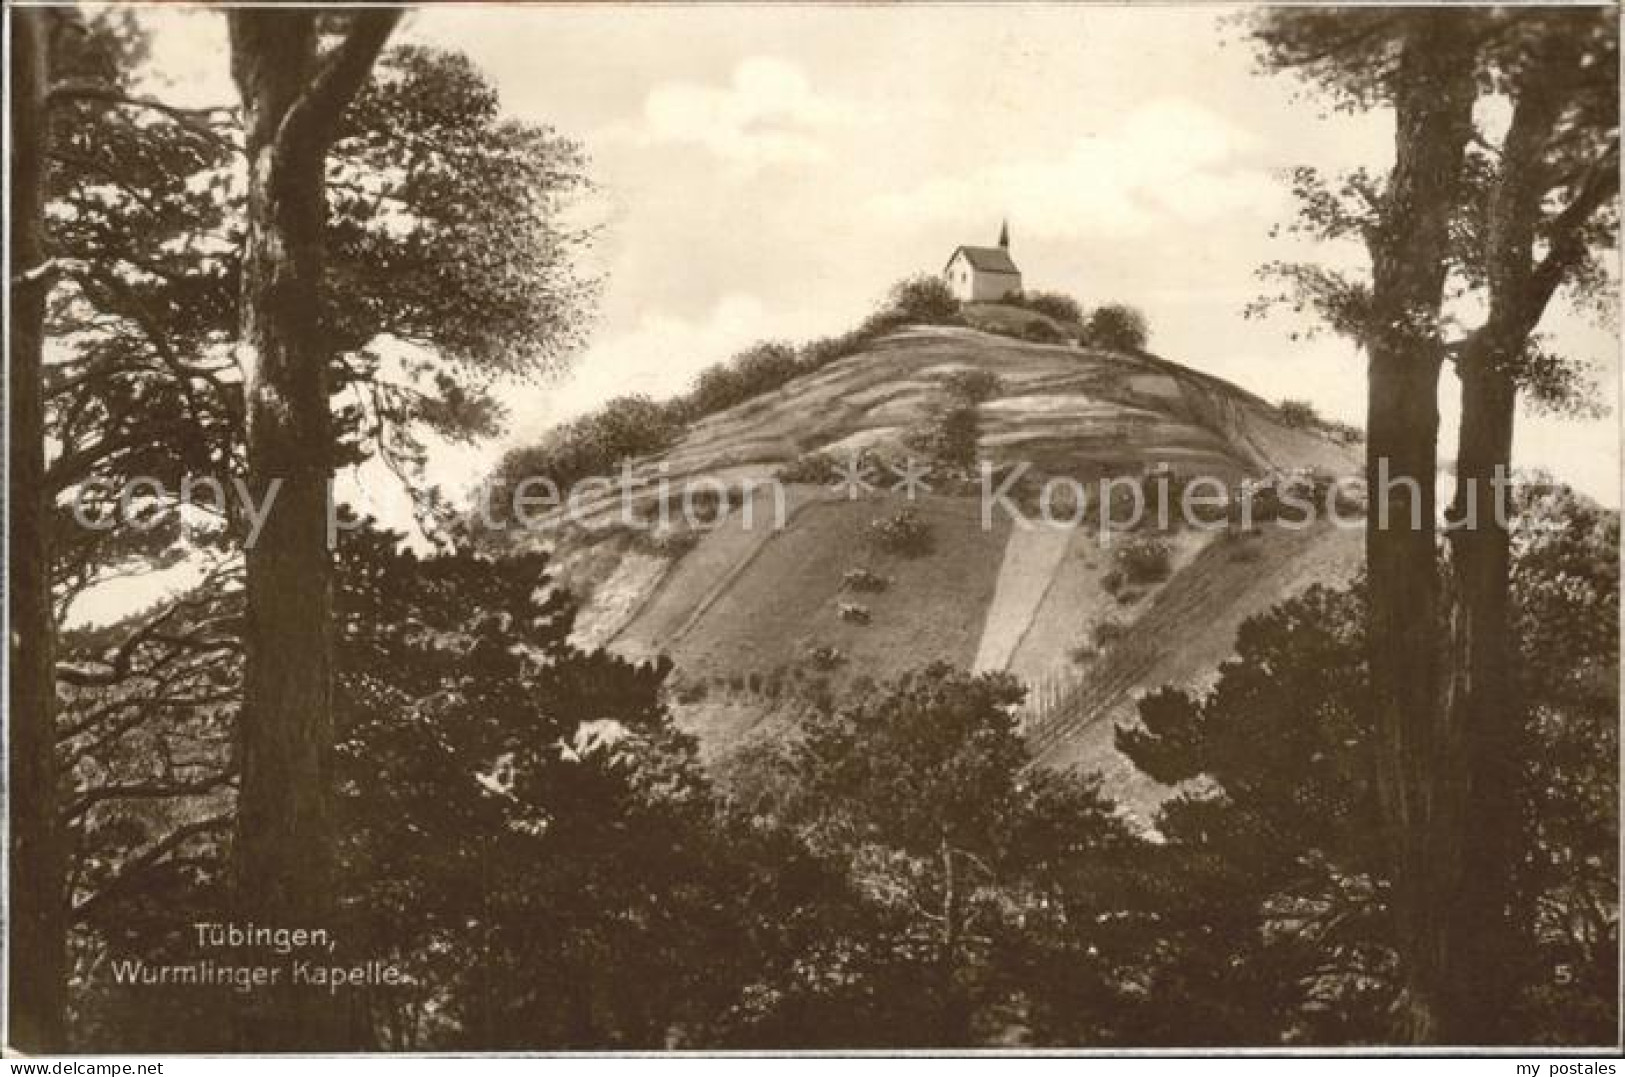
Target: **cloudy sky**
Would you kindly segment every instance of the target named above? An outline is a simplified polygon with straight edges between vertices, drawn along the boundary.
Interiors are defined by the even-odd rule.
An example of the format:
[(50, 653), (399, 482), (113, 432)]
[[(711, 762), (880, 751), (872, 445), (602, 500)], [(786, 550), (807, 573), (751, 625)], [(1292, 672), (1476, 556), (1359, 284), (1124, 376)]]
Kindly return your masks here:
[[(1328, 415), (1359, 421), (1364, 408), (1363, 363), (1340, 339), (1294, 340), (1304, 326), (1287, 316), (1247, 321), (1242, 307), (1261, 290), (1253, 272), (1261, 262), (1305, 253), (1270, 232), (1292, 212), (1280, 170), (1294, 165), (1387, 167), (1392, 149), (1388, 115), (1332, 116), (1289, 81), (1257, 74), (1246, 39), (1217, 6), (994, 5), (446, 6), (412, 15), (402, 38), (467, 52), (498, 86), (506, 110), (582, 141), (602, 193), (582, 210), (605, 226), (594, 269), (606, 277), (605, 295), (592, 341), (561, 380), (515, 396), (511, 444), (618, 392), (680, 392), (697, 370), (760, 338), (801, 339), (851, 328), (898, 277), (938, 269), (958, 243), (991, 243), (1005, 217), (1028, 287), (1068, 292), (1087, 304), (1125, 300), (1148, 312), (1157, 353), (1231, 379), (1271, 399), (1306, 397)], [(1519, 458), (1546, 465), (1616, 505), (1620, 470), (1616, 419), (1523, 421)], [(229, 101), (220, 18), (164, 17), (155, 59), (178, 92)], [(1571, 354), (1598, 361), (1604, 399), (1612, 404), (1618, 379), (1616, 334), (1571, 317), (1549, 317), (1548, 326)], [(471, 475), (482, 460), (447, 456), (445, 472)]]

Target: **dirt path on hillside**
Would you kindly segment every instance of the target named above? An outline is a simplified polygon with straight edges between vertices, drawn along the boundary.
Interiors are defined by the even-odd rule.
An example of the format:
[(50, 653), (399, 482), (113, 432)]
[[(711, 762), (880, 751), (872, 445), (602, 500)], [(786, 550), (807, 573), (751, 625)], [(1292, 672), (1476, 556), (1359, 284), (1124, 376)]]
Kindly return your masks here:
[(1073, 529), (1039, 524), (1030, 528), (1012, 527), (1005, 549), (991, 604), (987, 612), (973, 668), (975, 672), (1006, 669), (1034, 619), (1069, 550), (1073, 537)]

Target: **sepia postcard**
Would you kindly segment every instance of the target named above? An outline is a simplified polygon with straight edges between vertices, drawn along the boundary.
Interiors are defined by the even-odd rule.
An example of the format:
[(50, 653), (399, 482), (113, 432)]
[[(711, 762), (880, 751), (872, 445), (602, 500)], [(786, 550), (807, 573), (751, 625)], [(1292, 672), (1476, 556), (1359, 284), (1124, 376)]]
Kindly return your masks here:
[[(1595, 1055), (1620, 1049), (1620, 15), (1615, 4), (519, 3), (25, 3), (6, 7), (5, 1052), (14, 1056), (640, 1053)], [(1613, 1065), (1572, 1059), (1549, 1073), (1610, 1074)]]

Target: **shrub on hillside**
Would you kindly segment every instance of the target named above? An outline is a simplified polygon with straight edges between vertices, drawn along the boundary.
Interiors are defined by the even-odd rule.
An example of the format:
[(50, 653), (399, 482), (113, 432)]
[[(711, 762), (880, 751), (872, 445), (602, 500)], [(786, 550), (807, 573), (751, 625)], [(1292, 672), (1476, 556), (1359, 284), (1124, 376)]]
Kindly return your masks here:
[(638, 532), (643, 536), (643, 545), (650, 553), (673, 558), (679, 558), (693, 549), (701, 539), (700, 533), (691, 529), (682, 529), (667, 527)]
[(919, 556), (929, 552), (932, 546), (931, 526), (912, 508), (904, 508), (889, 516), (870, 521), (870, 537), (875, 546), (884, 551), (908, 557)]
[(691, 418), (700, 418), (726, 409), (782, 386), (802, 372), (803, 367), (795, 349), (787, 343), (775, 341), (757, 343), (724, 363), (707, 368), (700, 373), (692, 390), (684, 400), (684, 411)]
[(844, 664), (847, 660), (846, 655), (836, 647), (825, 645), (819, 645), (809, 649), (806, 658), (807, 663), (811, 668), (823, 672), (829, 672)]
[(1107, 649), (1127, 634), (1128, 626), (1121, 622), (1107, 618), (1103, 618), (1094, 622), (1089, 631), (1089, 637), (1098, 652)]
[(1084, 313), (1080, 304), (1070, 296), (1054, 292), (1031, 291), (1011, 293), (1004, 297), (1001, 304), (1036, 312), (1064, 324), (1080, 326), (1084, 323)]
[(1127, 539), (1119, 545), (1114, 555), (1114, 563), (1122, 572), (1126, 582), (1137, 584), (1147, 584), (1161, 581), (1169, 577), (1172, 570), (1172, 549), (1167, 541), (1149, 535), (1139, 535)]
[(861, 328), (835, 336), (815, 339), (802, 348), (802, 359), (805, 367), (810, 372), (857, 353), (865, 347), (871, 338)]
[(930, 324), (957, 324), (960, 320), (960, 302), (943, 279), (933, 275), (917, 275), (900, 281), (891, 288), (886, 309), (912, 322)]
[(889, 585), (889, 579), (867, 568), (860, 567), (849, 570), (842, 575), (842, 590), (860, 593), (877, 593), (885, 591)]
[(668, 498), (666, 504), (667, 519), (680, 519), (699, 527), (713, 526), (722, 522), (736, 508), (736, 497), (741, 496), (737, 490), (702, 488), (688, 488)]
[(1185, 522), (1217, 523), (1226, 519), (1230, 511), (1229, 491), (1222, 492), (1210, 483), (1204, 483), (1188, 496), (1187, 491), (1193, 484), (1192, 480), (1166, 463), (1157, 463), (1146, 468), (1139, 481), (1141, 496), (1145, 507), (1143, 525), (1161, 530), (1170, 530)]
[(538, 445), (512, 450), (504, 456), (491, 478), (499, 496), (490, 499), (494, 510), (505, 514), (510, 505), (508, 495), (528, 478), (548, 479), (562, 490), (588, 476), (612, 473), (625, 461), (666, 450), (682, 435), (683, 426), (670, 407), (640, 395), (612, 399), (596, 411), (556, 428)]
[[(1239, 497), (1246, 499), (1248, 512), (1253, 523), (1278, 522), (1298, 526), (1316, 518), (1326, 504), (1334, 481), (1328, 473), (1310, 469), (1271, 473), (1261, 478), (1243, 481)], [(1240, 516), (1242, 507), (1239, 503), (1233, 508), (1232, 516)]]
[(1363, 439), (1363, 432), (1356, 426), (1323, 417), (1310, 402), (1297, 399), (1285, 399), (1276, 406), (1276, 416), (1281, 423), (1290, 428), (1316, 431), (1337, 443), (1346, 445), (1355, 443)]
[(775, 475), (781, 483), (797, 483), (819, 485), (827, 485), (837, 478), (839, 463), (831, 454), (820, 451), (804, 453), (782, 466)]
[(1289, 427), (1299, 429), (1315, 427), (1321, 421), (1318, 413), (1310, 402), (1296, 399), (1282, 400), (1277, 409), (1277, 416), (1283, 424)]
[(839, 604), (837, 612), (840, 619), (846, 622), (861, 625), (869, 625), (872, 620), (872, 614), (869, 608), (863, 604), (850, 602), (844, 602)]
[(1345, 519), (1363, 516), (1369, 511), (1368, 499), (1361, 488), (1345, 483), (1335, 483), (1332, 495), (1332, 507), (1339, 517)]
[(1083, 311), (1080, 304), (1073, 298), (1064, 294), (1048, 292), (1034, 292), (1027, 295), (1023, 304), (1026, 308), (1064, 323), (1082, 325), (1084, 318)]
[(1130, 583), (1126, 572), (1120, 567), (1114, 567), (1104, 574), (1101, 581), (1104, 589), (1116, 600), (1119, 605), (1128, 606), (1145, 596), (1148, 590), (1147, 586)]
[(1047, 321), (1034, 319), (1025, 324), (1020, 331), (1021, 338), (1032, 343), (1047, 344), (1060, 344), (1069, 343), (1070, 339), (1067, 335)]
[(910, 429), (903, 438), (909, 448), (945, 466), (965, 469), (974, 468), (979, 438), (979, 423), (976, 407), (970, 404), (960, 403), (939, 409)]
[(854, 454), (849, 452), (838, 455), (825, 450), (816, 450), (802, 454), (779, 468), (775, 475), (779, 482), (790, 484), (829, 485), (840, 481), (849, 465), (855, 466), (860, 472), (876, 472), (882, 468), (882, 462), (872, 449), (864, 448)]
[(791, 344), (781, 341), (766, 341), (757, 344), (733, 357), (730, 363), (741, 386), (752, 395), (782, 386), (800, 372), (800, 361), (797, 351)]
[(979, 368), (954, 371), (943, 380), (944, 389), (955, 398), (969, 404), (978, 404), (997, 396), (1002, 392), (1003, 386), (1002, 380), (992, 371)]
[(1357, 426), (1336, 420), (1322, 419), (1321, 424), (1322, 431), (1340, 444), (1349, 445), (1363, 440), (1364, 432)]
[(1088, 346), (1123, 351), (1139, 351), (1146, 347), (1149, 337), (1148, 323), (1143, 313), (1134, 307), (1123, 304), (1107, 304), (1092, 311), (1084, 328), (1081, 341)]

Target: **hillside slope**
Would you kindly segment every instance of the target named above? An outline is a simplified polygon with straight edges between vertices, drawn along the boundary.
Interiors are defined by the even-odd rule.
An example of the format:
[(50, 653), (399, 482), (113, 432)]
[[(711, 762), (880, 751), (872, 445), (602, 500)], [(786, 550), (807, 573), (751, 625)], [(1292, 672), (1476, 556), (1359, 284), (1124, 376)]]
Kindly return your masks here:
[[(525, 539), (557, 546), (565, 584), (584, 597), (581, 639), (636, 658), (668, 653), (677, 663), (682, 716), (716, 757), (763, 731), (787, 683), (882, 678), (932, 660), (1011, 672), (1033, 687), (1027, 721), (1032, 744), (1042, 762), (1103, 768), (1132, 800), (1152, 798), (1112, 756), (1111, 721), (1130, 713), (1136, 691), (1158, 684), (1199, 682), (1228, 653), (1238, 621), (1310, 581), (1347, 576), (1359, 561), (1358, 534), (1319, 524), (1303, 532), (1272, 528), (1249, 540), (1185, 527), (1166, 535), (1174, 570), (1166, 580), (1125, 592), (1111, 583), (1116, 541), (1093, 527), (1031, 526), (984, 498), (974, 476), (928, 475), (934, 491), (912, 500), (885, 488), (855, 497), (811, 480), (767, 487), (781, 469), (816, 452), (838, 459), (864, 450), (885, 461), (910, 455), (911, 432), (953, 402), (949, 378), (970, 369), (990, 371), (999, 385), (976, 409), (978, 457), (999, 466), (1030, 468), (1023, 508), (1032, 511), (1035, 484), (1054, 475), (1089, 483), (1162, 465), (1229, 483), (1305, 468), (1346, 475), (1358, 467), (1357, 448), (1281, 423), (1270, 405), (1228, 383), (1151, 356), (1033, 344), (964, 328), (921, 327), (896, 332), (857, 354), (696, 424), (667, 453), (631, 465), (628, 485), (580, 499), (572, 521), (556, 520)], [(929, 533), (929, 551), (907, 557), (869, 542), (873, 523), (908, 508)], [(727, 489), (724, 518), (714, 527), (687, 528), (680, 522), (679, 491)], [(1103, 620), (1116, 638), (1097, 654), (1080, 655)], [(884, 582), (883, 589), (854, 592), (845, 577), (856, 569)], [(652, 533), (627, 521), (657, 519), (663, 509), (678, 520)], [(873, 474), (882, 488), (892, 477), (878, 464)]]

